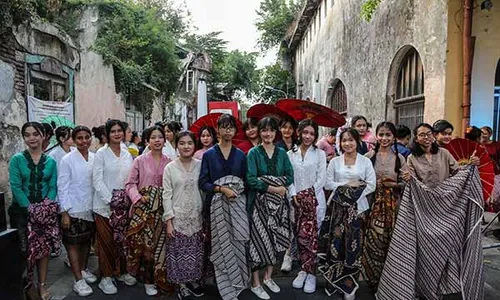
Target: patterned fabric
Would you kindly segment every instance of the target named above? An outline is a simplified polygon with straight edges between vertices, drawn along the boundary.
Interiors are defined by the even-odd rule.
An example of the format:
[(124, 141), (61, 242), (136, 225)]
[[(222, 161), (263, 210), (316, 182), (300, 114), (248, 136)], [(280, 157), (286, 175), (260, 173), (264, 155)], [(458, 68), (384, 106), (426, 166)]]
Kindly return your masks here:
[(319, 254), (321, 261), (318, 269), (327, 282), (326, 292), (330, 295), (339, 292), (343, 294), (350, 294), (355, 292), (359, 288), (358, 281), (359, 274), (361, 267), (361, 260), (363, 236), (362, 229), (364, 214), (357, 215), (357, 206), (356, 202), (362, 194), (366, 186), (365, 185), (356, 188), (345, 186), (338, 187), (329, 200), (329, 205), (327, 215), (322, 225), (321, 235), (322, 239), (326, 241), (326, 253)]
[(99, 268), (103, 277), (115, 277), (120, 275), (126, 273), (126, 264), (127, 266), (125, 251), (124, 253), (122, 245), (118, 245), (113, 238), (113, 229), (110, 224), (110, 220), (100, 215), (96, 214), (95, 216), (96, 232), (96, 247), (99, 265)]
[(249, 239), (249, 235), (248, 216), (246, 210), (246, 198), (244, 194), (244, 184), (241, 178), (229, 175), (216, 180), (214, 184), (232, 189), (236, 193), (237, 197), (233, 199), (227, 199), (221, 192), (214, 195), (210, 209), (211, 213), (211, 258), (215, 271), (215, 276), (220, 295), (223, 300), (234, 300), (249, 284), (249, 270), (247, 265), (246, 248), (246, 244)]
[(128, 225), (130, 220), (129, 216), (129, 212), (131, 204), (131, 201), (124, 190), (113, 190), (110, 205), (111, 215), (110, 213), (109, 224), (112, 229), (114, 244), (119, 250), (122, 256), (126, 257), (127, 253), (125, 242), (125, 237)]
[(318, 247), (318, 223), (316, 215), (316, 208), (318, 204), (314, 188), (310, 188), (297, 193), (296, 197), (300, 207), (295, 209), (295, 219), (297, 226), (297, 242), (301, 267), (302, 271), (309, 273), (314, 273), (316, 264), (316, 259)]
[(70, 217), (70, 225), (69, 229), (62, 229), (62, 237), (63, 243), (71, 245), (79, 245), (83, 244), (90, 243), (95, 231), (95, 223), (93, 222), (76, 218)]
[(363, 267), (363, 275), (366, 280), (373, 288), (377, 288), (389, 247), (394, 227), (396, 221), (397, 207), (399, 200), (399, 189), (389, 188), (377, 188), (375, 195), (375, 200), (373, 204), (370, 213), (367, 218), (366, 223), (362, 261)]
[(38, 203), (42, 202), (43, 198), (42, 191), (44, 170), (47, 159), (48, 156), (44, 153), (40, 157), (38, 164), (35, 164), (28, 150), (24, 150), (23, 154), (28, 163), (28, 167), (30, 170), (30, 176), (29, 193), (28, 198), (31, 203)]
[(27, 267), (28, 271), (27, 275), (29, 284), (33, 281), (33, 272), (37, 261), (50, 255), (51, 251), (57, 252), (60, 247), (60, 232), (58, 224), (58, 215), (59, 207), (57, 203), (48, 199), (46, 199), (40, 203), (31, 204), (28, 208), (29, 217), (28, 222), (28, 235), (27, 240), (28, 246)]
[(457, 173), (433, 189), (430, 189), (418, 181), (412, 180), (405, 188), (387, 257), (378, 288), (377, 299), (382, 300), (388, 299), (413, 300), (417, 294), (429, 300), (440, 300), (443, 295), (462, 292), (462, 299), (473, 300), (483, 299), (484, 289), (481, 237), (481, 220), (483, 212), (482, 190), (479, 174), (475, 166), (460, 168)]
[[(274, 193), (263, 192), (257, 194), (250, 224), (250, 260), (252, 268), (264, 267), (268, 265), (275, 265), (277, 262), (277, 257), (279, 253), (285, 251), (290, 247), (292, 237), (290, 217), (290, 208), (288, 200), (284, 197)], [(259, 179), (270, 186), (284, 186), (286, 182), (286, 177), (282, 176), (278, 177), (267, 175), (259, 177)]]
[(495, 175), (493, 192), (489, 199), (485, 203), (485, 210), (489, 211), (490, 212), (499, 212), (500, 210), (500, 175)]
[(141, 262), (144, 269), (143, 275), (145, 283), (155, 284), (162, 290), (172, 291), (174, 288), (167, 283), (166, 268), (166, 234), (165, 225), (162, 221), (163, 208), (162, 205), (162, 196), (163, 188), (153, 186), (145, 187), (138, 192), (149, 200), (145, 204), (141, 200), (134, 205), (133, 209), (133, 213), (126, 236), (129, 249), (127, 260), (128, 266), (128, 272), (137, 276), (141, 267)]
[(166, 248), (166, 267), (168, 275), (168, 281), (175, 284), (184, 284), (197, 281), (203, 277), (204, 263), (204, 254), (203, 233), (201, 232), (188, 236), (179, 232), (174, 232), (173, 238), (168, 238)]

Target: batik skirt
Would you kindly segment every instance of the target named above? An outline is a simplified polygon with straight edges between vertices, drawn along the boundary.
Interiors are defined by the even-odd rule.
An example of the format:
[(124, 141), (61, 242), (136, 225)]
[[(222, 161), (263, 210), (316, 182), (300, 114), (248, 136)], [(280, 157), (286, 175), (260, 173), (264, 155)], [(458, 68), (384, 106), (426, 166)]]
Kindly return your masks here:
[(296, 197), (300, 207), (295, 207), (295, 220), (297, 229), (296, 234), (296, 238), (301, 266), (302, 271), (309, 273), (314, 273), (315, 271), (318, 246), (318, 228), (317, 213), (316, 213), (318, 202), (313, 188), (309, 188), (298, 193)]
[(94, 235), (95, 231), (95, 222), (72, 217), (70, 217), (70, 225), (68, 229), (62, 228), (62, 239), (64, 244), (71, 245), (81, 245), (85, 244), (90, 243)]
[(364, 277), (368, 283), (375, 289), (378, 285), (389, 247), (396, 220), (397, 210), (400, 197), (400, 189), (394, 188), (377, 188), (375, 195), (375, 199), (370, 212), (366, 219), (365, 226), (364, 244), (362, 258), (363, 271)]
[(204, 271), (204, 243), (203, 232), (201, 231), (190, 236), (184, 234), (179, 232), (175, 232), (173, 237), (167, 239), (166, 260), (166, 266), (168, 277), (168, 281), (174, 284), (184, 284), (190, 282), (195, 282), (203, 278)]

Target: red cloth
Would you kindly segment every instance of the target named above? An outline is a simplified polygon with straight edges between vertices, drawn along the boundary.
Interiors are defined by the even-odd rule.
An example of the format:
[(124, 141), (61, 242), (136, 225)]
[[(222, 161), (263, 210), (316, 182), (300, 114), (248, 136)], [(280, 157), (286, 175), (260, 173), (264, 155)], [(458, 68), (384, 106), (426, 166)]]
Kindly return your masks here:
[(496, 175), (500, 174), (500, 165), (499, 167), (500, 161), (500, 143), (498, 142), (494, 142), (487, 144), (483, 144), (483, 145), (486, 149), (490, 157), (494, 164), (494, 171)]
[(244, 140), (244, 141), (240, 143), (237, 145), (235, 146), (245, 153), (245, 155), (247, 155), (251, 148), (255, 147), (254, 146), (251, 141), (247, 140)]

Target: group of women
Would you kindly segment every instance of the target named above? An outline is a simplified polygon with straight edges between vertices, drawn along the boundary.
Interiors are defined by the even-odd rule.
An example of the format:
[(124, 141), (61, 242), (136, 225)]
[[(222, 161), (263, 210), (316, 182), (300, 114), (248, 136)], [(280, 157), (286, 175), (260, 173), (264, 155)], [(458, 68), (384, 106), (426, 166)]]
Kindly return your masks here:
[[(105, 144), (95, 153), (89, 151), (92, 133), (84, 126), (55, 131), (61, 149), (49, 156), (43, 153), (42, 144), (45, 134), (41, 123), (27, 122), (21, 130), (28, 149), (13, 156), (10, 165), (10, 179), (14, 202), (9, 210), (12, 226), (19, 228), (28, 262), (28, 271), (38, 268), (39, 292), (44, 299), (50, 298), (45, 285), (49, 252), (57, 247), (60, 227), (75, 279), (72, 289), (82, 297), (94, 292), (89, 284), (99, 279), (86, 268), (89, 248), (94, 235), (101, 278), (98, 287), (106, 294), (118, 293), (114, 279), (133, 286), (141, 277), (147, 295), (156, 295), (159, 290), (171, 291), (177, 286), (180, 300), (203, 296), (203, 285), (207, 277), (213, 275), (222, 299), (234, 299), (248, 287), (259, 299), (270, 299), (268, 291), (279, 294), (280, 288), (272, 278), (274, 268), (284, 253), (282, 270), (289, 270), (293, 258), (299, 262), (300, 270), (291, 285), (308, 293), (315, 293), (317, 273), (328, 282), (325, 290), (328, 295), (339, 293), (346, 299), (355, 299), (361, 272), (375, 292), (384, 279), (384, 265), (388, 255), (403, 191), (407, 182), (418, 181), (435, 188), (461, 168), (449, 152), (436, 143), (442, 133), (438, 127), (423, 123), (414, 128), (411, 150), (400, 142), (409, 139), (406, 129), (387, 122), (378, 123), (373, 134), (365, 117), (352, 117), (350, 125), (338, 130), (336, 147), (333, 131), (327, 143), (335, 150), (327, 154), (317, 146), (319, 127), (314, 121), (285, 119), (279, 121), (271, 117), (247, 120), (244, 129), (248, 139), (243, 144), (233, 145), (233, 139), (238, 129), (235, 117), (225, 114), (218, 119), (217, 128), (205, 126), (195, 135), (172, 122), (148, 128), (142, 135), (147, 144), (140, 155), (134, 158), (123, 142), (128, 127), (118, 120), (108, 120), (104, 128)], [(463, 292), (460, 283), (462, 279), (453, 267), (439, 274), (449, 279), (444, 290), (439, 283), (435, 293), (452, 294)], [(414, 292), (430, 300), (434, 294), (417, 287)], [(413, 153), (406, 159), (400, 152), (401, 147)], [(37, 226), (47, 232), (40, 236), (32, 232)], [(394, 299), (382, 289), (379, 299)], [(69, 139), (74, 141), (77, 149), (71, 150)]]

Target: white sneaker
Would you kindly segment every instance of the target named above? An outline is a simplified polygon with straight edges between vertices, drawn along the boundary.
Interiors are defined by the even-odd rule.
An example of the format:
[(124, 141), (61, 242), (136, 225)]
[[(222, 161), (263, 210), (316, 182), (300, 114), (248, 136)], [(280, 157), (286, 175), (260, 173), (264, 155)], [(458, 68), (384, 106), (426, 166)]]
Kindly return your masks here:
[(316, 276), (315, 276), (311, 274), (307, 274), (307, 278), (306, 278), (304, 287), (303, 291), (306, 293), (310, 294), (315, 292), (316, 290)]
[(73, 291), (78, 294), (78, 296), (82, 297), (86, 297), (92, 294), (93, 292), (92, 288), (90, 287), (84, 279), (80, 279), (82, 280), (76, 281), (74, 282), (73, 287)]
[(128, 286), (132, 286), (136, 284), (137, 283), (137, 279), (135, 277), (128, 273), (124, 274), (120, 275), (122, 276), (117, 277), (117, 280), (124, 283)]
[(298, 289), (302, 289), (304, 286), (305, 281), (308, 275), (306, 272), (302, 271), (300, 271), (295, 279), (293, 280), (292, 284), (293, 288)]
[(344, 294), (344, 300), (355, 300), (356, 296), (355, 295), (355, 291), (354, 291), (350, 294)]
[(285, 253), (283, 260), (283, 262), (281, 267), (281, 271), (286, 272), (290, 272), (292, 268), (292, 260), (290, 256), (286, 254)]
[(264, 285), (265, 285), (274, 293), (279, 293), (280, 291), (280, 287), (272, 280), (274, 279), (268, 279), (263, 281)]
[(255, 287), (251, 287), (251, 291), (260, 299), (267, 300), (271, 299), (269, 295), (263, 288), (260, 284), (259, 286)]
[(85, 279), (86, 282), (90, 284), (94, 283), (99, 279), (96, 276), (87, 269), (86, 270), (82, 270), (81, 272), (83, 279)]
[(154, 296), (158, 294), (158, 291), (155, 285), (153, 284), (144, 284), (146, 294), (149, 296)]
[(116, 286), (115, 286), (111, 277), (103, 277), (100, 282), (98, 286), (102, 291), (105, 294), (109, 295), (116, 294), (118, 291)]

